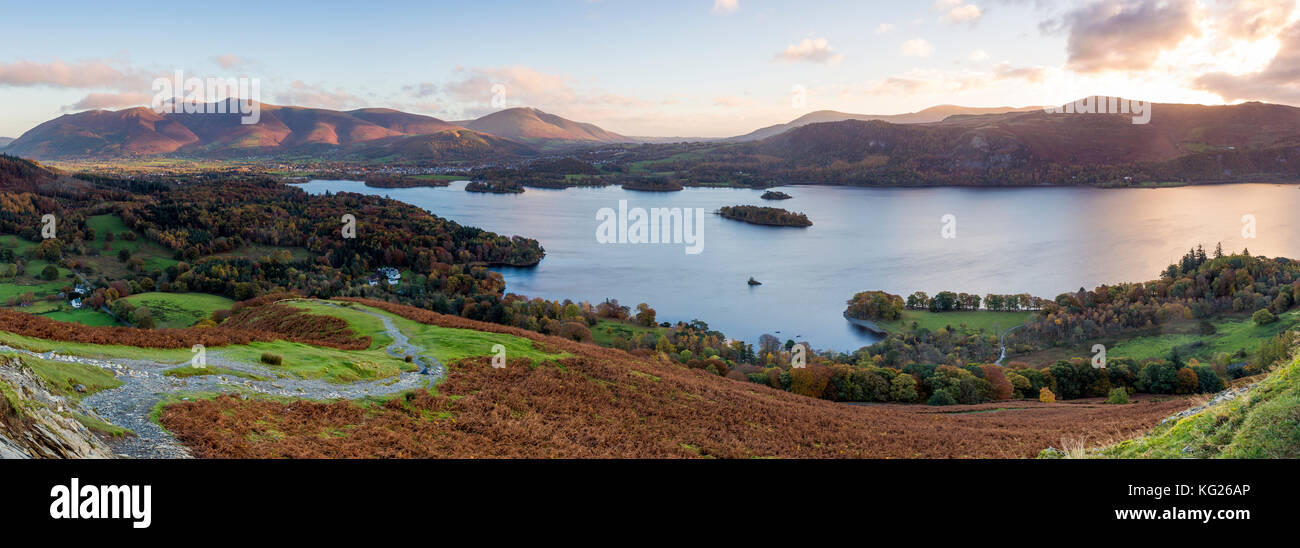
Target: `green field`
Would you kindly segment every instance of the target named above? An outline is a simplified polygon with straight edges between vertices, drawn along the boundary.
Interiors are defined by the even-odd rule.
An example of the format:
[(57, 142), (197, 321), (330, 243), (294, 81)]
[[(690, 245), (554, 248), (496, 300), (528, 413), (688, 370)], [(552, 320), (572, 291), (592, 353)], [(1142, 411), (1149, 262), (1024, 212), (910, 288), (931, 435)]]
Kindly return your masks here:
[(196, 376), (213, 375), (221, 375), (261, 381), (268, 378), (241, 371), (222, 367), (210, 366), (199, 368), (190, 365), (186, 365), (164, 371), (162, 375), (179, 378), (184, 378)]
[(1241, 350), (1255, 351), (1261, 342), (1269, 339), (1300, 322), (1300, 309), (1281, 314), (1277, 322), (1264, 326), (1256, 326), (1248, 317), (1219, 319), (1210, 322), (1215, 328), (1215, 334), (1204, 335), (1192, 332), (1180, 332), (1132, 338), (1118, 342), (1107, 350), (1107, 355), (1133, 358), (1139, 360), (1151, 358), (1167, 358), (1176, 347), (1182, 359), (1195, 358), (1201, 361), (1207, 361), (1220, 352), (1233, 354)]
[(526, 358), (536, 361), (555, 360), (565, 354), (550, 354), (537, 349), (531, 340), (515, 336), (422, 324), (375, 309), (358, 305), (334, 306), (315, 301), (298, 301), (287, 304), (309, 310), (313, 313), (341, 317), (358, 334), (372, 336), (372, 343), (368, 349), (352, 351), (285, 341), (263, 342), (207, 348), (209, 367), (207, 371), (188, 371), (183, 366), (194, 356), (189, 349), (157, 349), (43, 340), (0, 331), (0, 343), (37, 352), (56, 351), (63, 354), (102, 358), (143, 359), (182, 366), (175, 371), (177, 375), (221, 373), (220, 359), (249, 364), (260, 364), (262, 353), (276, 354), (282, 358), (282, 365), (265, 367), (286, 375), (337, 382), (383, 379), (396, 376), (400, 371), (413, 371), (418, 367), (402, 358), (388, 355), (385, 348), (393, 342), (384, 329), (382, 320), (362, 311), (366, 310), (386, 316), (414, 344), (424, 348), (424, 353), (444, 363), (467, 357), (494, 355), (493, 346), (500, 344), (505, 347), (507, 359)]
[(652, 333), (658, 336), (664, 328), (656, 327), (650, 328), (638, 325), (606, 319), (598, 320), (597, 324), (590, 329), (595, 343), (602, 346), (611, 346), (615, 338), (620, 337), (630, 340), (641, 337), (644, 333)]
[(156, 327), (163, 328), (175, 328), (188, 327), (202, 319), (210, 316), (213, 311), (230, 308), (235, 302), (225, 297), (200, 293), (176, 293), (148, 292), (129, 296), (124, 299), (137, 307), (146, 306), (153, 315)]
[(13, 249), (16, 256), (20, 256), (25, 255), (26, 251), (37, 244), (26, 240), (12, 234), (0, 235), (0, 247)]
[(25, 273), (11, 278), (0, 278), (0, 304), (4, 304), (9, 298), (21, 296), (28, 293), (32, 293), (34, 297), (38, 298), (57, 293), (74, 284), (70, 270), (58, 266), (58, 277), (54, 280), (50, 281), (40, 278), (41, 271), (51, 263), (44, 260), (24, 258), (26, 252), (37, 244), (12, 235), (2, 235), (0, 239), (0, 247), (12, 249), (16, 257), (23, 258)]
[[(123, 249), (128, 250), (132, 256), (142, 259), (145, 271), (162, 270), (177, 263), (168, 250), (138, 235), (133, 242), (124, 236), (128, 233), (133, 233), (116, 214), (107, 214), (89, 217), (86, 224), (95, 231), (95, 240), (87, 246), (100, 255), (90, 262), (97, 271), (112, 274), (120, 274), (125, 270), (117, 254)], [(107, 235), (110, 231), (115, 239), (111, 242), (107, 242)]]
[(1030, 311), (1006, 312), (1002, 311), (963, 311), (933, 312), (926, 310), (918, 310), (904, 309), (901, 320), (888, 322), (876, 322), (891, 332), (899, 333), (912, 330), (915, 322), (917, 330), (922, 328), (932, 331), (949, 327), (967, 333), (977, 333), (981, 331), (987, 334), (999, 335), (1005, 330), (1027, 321), (1036, 312)]
[[(25, 356), (22, 360), (57, 393), (77, 402), (86, 395), (102, 390), (120, 386), (124, 383), (117, 379), (111, 371), (91, 365), (79, 364), (48, 360)], [(78, 385), (82, 385), (86, 392), (79, 392), (74, 388)]]
[(78, 323), (93, 326), (108, 326), (117, 325), (117, 322), (108, 314), (101, 311), (93, 310), (87, 308), (75, 309), (67, 307), (65, 309), (41, 314), (40, 315), (49, 319), (60, 321)]

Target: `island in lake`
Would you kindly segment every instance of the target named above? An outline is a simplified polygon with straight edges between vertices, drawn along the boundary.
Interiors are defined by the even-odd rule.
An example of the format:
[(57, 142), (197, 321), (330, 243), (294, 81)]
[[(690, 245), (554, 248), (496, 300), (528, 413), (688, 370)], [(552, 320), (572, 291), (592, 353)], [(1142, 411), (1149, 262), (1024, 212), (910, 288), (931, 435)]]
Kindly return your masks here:
[(367, 175), (364, 179), (365, 186), (376, 188), (404, 188), (427, 187), (444, 187), (449, 186), (450, 181), (444, 178), (428, 177), (418, 177), (387, 175)]
[(807, 227), (813, 224), (804, 213), (793, 213), (781, 208), (741, 205), (735, 206), (725, 206), (719, 209), (717, 213), (722, 217), (754, 224), (772, 226)]
[(793, 198), (794, 197), (784, 192), (778, 191), (772, 191), (770, 190), (765, 192), (761, 195), (761, 199), (768, 200), (784, 200)]
[(525, 191), (521, 184), (514, 182), (499, 182), (477, 181), (471, 181), (466, 185), (465, 190), (471, 192), (506, 194), (521, 193)]
[(678, 182), (662, 177), (650, 177), (648, 178), (640, 178), (628, 180), (622, 184), (622, 188), (626, 190), (664, 192), (682, 191), (684, 187)]

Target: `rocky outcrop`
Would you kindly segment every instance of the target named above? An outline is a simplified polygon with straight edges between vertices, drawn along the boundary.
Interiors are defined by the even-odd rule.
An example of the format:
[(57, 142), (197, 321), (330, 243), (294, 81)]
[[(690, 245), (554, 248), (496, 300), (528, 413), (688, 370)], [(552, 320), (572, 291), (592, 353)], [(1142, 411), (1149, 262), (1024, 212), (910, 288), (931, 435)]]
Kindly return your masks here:
[(46, 384), (18, 356), (0, 356), (0, 411), (0, 458), (114, 458), (115, 454), (102, 440), (78, 421), (73, 415), (74, 405), (65, 398), (52, 392)]
[(1231, 401), (1246, 393), (1256, 386), (1259, 383), (1252, 383), (1247, 385), (1227, 389), (1218, 393), (1209, 400), (1205, 404), (1188, 409), (1170, 416), (1162, 420), (1160, 424), (1165, 424), (1171, 422), (1176, 422), (1184, 418), (1192, 416), (1221, 403)]

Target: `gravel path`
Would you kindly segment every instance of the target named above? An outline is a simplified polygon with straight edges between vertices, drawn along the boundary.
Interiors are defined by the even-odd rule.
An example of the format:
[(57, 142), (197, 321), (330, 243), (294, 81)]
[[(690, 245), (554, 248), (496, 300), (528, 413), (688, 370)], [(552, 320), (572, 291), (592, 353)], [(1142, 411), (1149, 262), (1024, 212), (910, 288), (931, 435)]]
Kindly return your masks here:
[(180, 392), (241, 392), (310, 399), (356, 399), (371, 396), (380, 396), (427, 386), (445, 375), (445, 367), (436, 359), (419, 355), (425, 349), (410, 342), (389, 317), (368, 310), (354, 309), (382, 319), (388, 335), (395, 341), (385, 349), (389, 355), (399, 359), (411, 356), (421, 372), (402, 372), (395, 378), (342, 384), (325, 381), (283, 377), (284, 372), (258, 364), (250, 364), (227, 359), (218, 351), (207, 353), (207, 364), (247, 373), (272, 380), (255, 380), (223, 375), (211, 375), (180, 378), (165, 376), (163, 372), (186, 364), (129, 359), (95, 359), (49, 352), (41, 353), (0, 345), (0, 352), (36, 357), (41, 359), (96, 366), (112, 372), (124, 385), (92, 394), (82, 399), (80, 411), (134, 432), (136, 436), (122, 436), (109, 442), (116, 453), (135, 458), (191, 458), (190, 453), (162, 428), (149, 419), (149, 413), (165, 394)]

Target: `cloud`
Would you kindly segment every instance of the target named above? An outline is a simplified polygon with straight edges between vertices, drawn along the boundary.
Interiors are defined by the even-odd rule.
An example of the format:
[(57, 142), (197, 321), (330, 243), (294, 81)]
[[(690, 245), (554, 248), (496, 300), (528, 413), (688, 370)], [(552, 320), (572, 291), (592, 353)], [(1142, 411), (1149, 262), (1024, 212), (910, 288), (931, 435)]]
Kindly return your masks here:
[(1046, 21), (1040, 27), (1045, 30), (1062, 29), (1068, 31), (1067, 67), (1081, 73), (1094, 73), (1108, 71), (1141, 71), (1152, 67), (1161, 52), (1175, 48), (1184, 39), (1201, 35), (1197, 10), (1194, 0), (1098, 0), (1068, 13), (1059, 20)]
[(1210, 9), (1221, 32), (1230, 37), (1248, 40), (1255, 40), (1272, 36), (1285, 27), (1297, 5), (1296, 0), (1219, 0), (1212, 5)]
[(248, 60), (233, 54), (223, 54), (213, 58), (214, 62), (224, 69), (229, 70), (235, 69), (244, 65), (247, 64)]
[(825, 38), (806, 38), (798, 44), (788, 46), (783, 53), (777, 54), (776, 59), (791, 62), (807, 62), (837, 65), (843, 60), (843, 55), (836, 53)]
[(713, 105), (730, 108), (751, 107), (757, 103), (753, 100), (748, 98), (735, 96), (721, 96), (714, 98)]
[(880, 34), (885, 34), (890, 32), (894, 29), (894, 25), (889, 23), (880, 23), (877, 27), (875, 33), (879, 35)]
[(1223, 72), (1210, 73), (1199, 76), (1194, 82), (1195, 87), (1220, 95), (1225, 101), (1248, 100), (1257, 100), (1295, 104), (1300, 104), (1300, 22), (1295, 22), (1280, 34), (1281, 45), (1277, 54), (1264, 69), (1258, 72), (1245, 74), (1230, 74)]
[(1023, 79), (1031, 83), (1037, 84), (1044, 82), (1047, 70), (1043, 67), (1013, 67), (1009, 62), (1003, 62), (994, 66), (993, 73), (994, 78), (999, 80), (1016, 79)]
[(952, 23), (974, 22), (979, 20), (983, 14), (982, 10), (977, 6), (973, 4), (966, 3), (962, 0), (937, 0), (934, 5), (934, 9), (944, 13), (943, 18)]
[(983, 49), (979, 49), (971, 52), (968, 58), (972, 61), (981, 61), (985, 60), (989, 58), (989, 54)]
[[(448, 100), (449, 111), (445, 115), (466, 118), (478, 117), (505, 108), (525, 106), (533, 107), (574, 120), (598, 122), (607, 129), (618, 131), (604, 125), (612, 120), (637, 124), (660, 123), (662, 115), (657, 109), (674, 101), (666, 99), (647, 100), (643, 98), (579, 86), (580, 82), (566, 75), (545, 72), (527, 66), (516, 65), (501, 67), (457, 68), (460, 79), (439, 85), (441, 92)], [(492, 102), (494, 98), (504, 99), (504, 103)]]
[(716, 14), (725, 13), (731, 13), (737, 11), (739, 8), (739, 0), (715, 0), (711, 12)]
[(77, 102), (61, 108), (63, 112), (102, 109), (113, 109), (126, 107), (147, 106), (151, 104), (153, 96), (145, 93), (124, 92), (120, 93), (90, 93)]
[(928, 57), (933, 53), (933, 48), (929, 42), (923, 39), (912, 39), (904, 42), (901, 46), (901, 51), (904, 56)]
[(416, 97), (423, 98), (432, 96), (438, 94), (438, 87), (435, 83), (429, 82), (421, 82), (417, 84), (403, 86), (402, 90)]
[(101, 60), (95, 60), (67, 63), (60, 60), (55, 60), (49, 63), (34, 63), (26, 61), (18, 61), (10, 63), (0, 63), (0, 86), (26, 87), (43, 86), (84, 89), (97, 88), (124, 88), (131, 87), (148, 89), (148, 83), (151, 79), (139, 72), (120, 69)]
[[(444, 87), (453, 97), (479, 111), (486, 113), (498, 95), (497, 90), (503, 91), (507, 106), (529, 105), (534, 106), (569, 104), (576, 102), (578, 94), (572, 87), (570, 78), (561, 75), (545, 73), (525, 66), (515, 66), (460, 69), (466, 75), (463, 79), (448, 84)], [(499, 84), (505, 88), (496, 88)]]
[(288, 90), (275, 93), (276, 102), (280, 104), (331, 109), (338, 110), (365, 106), (366, 102), (361, 98), (340, 88), (329, 90), (319, 85), (310, 85), (300, 81), (292, 81)]

